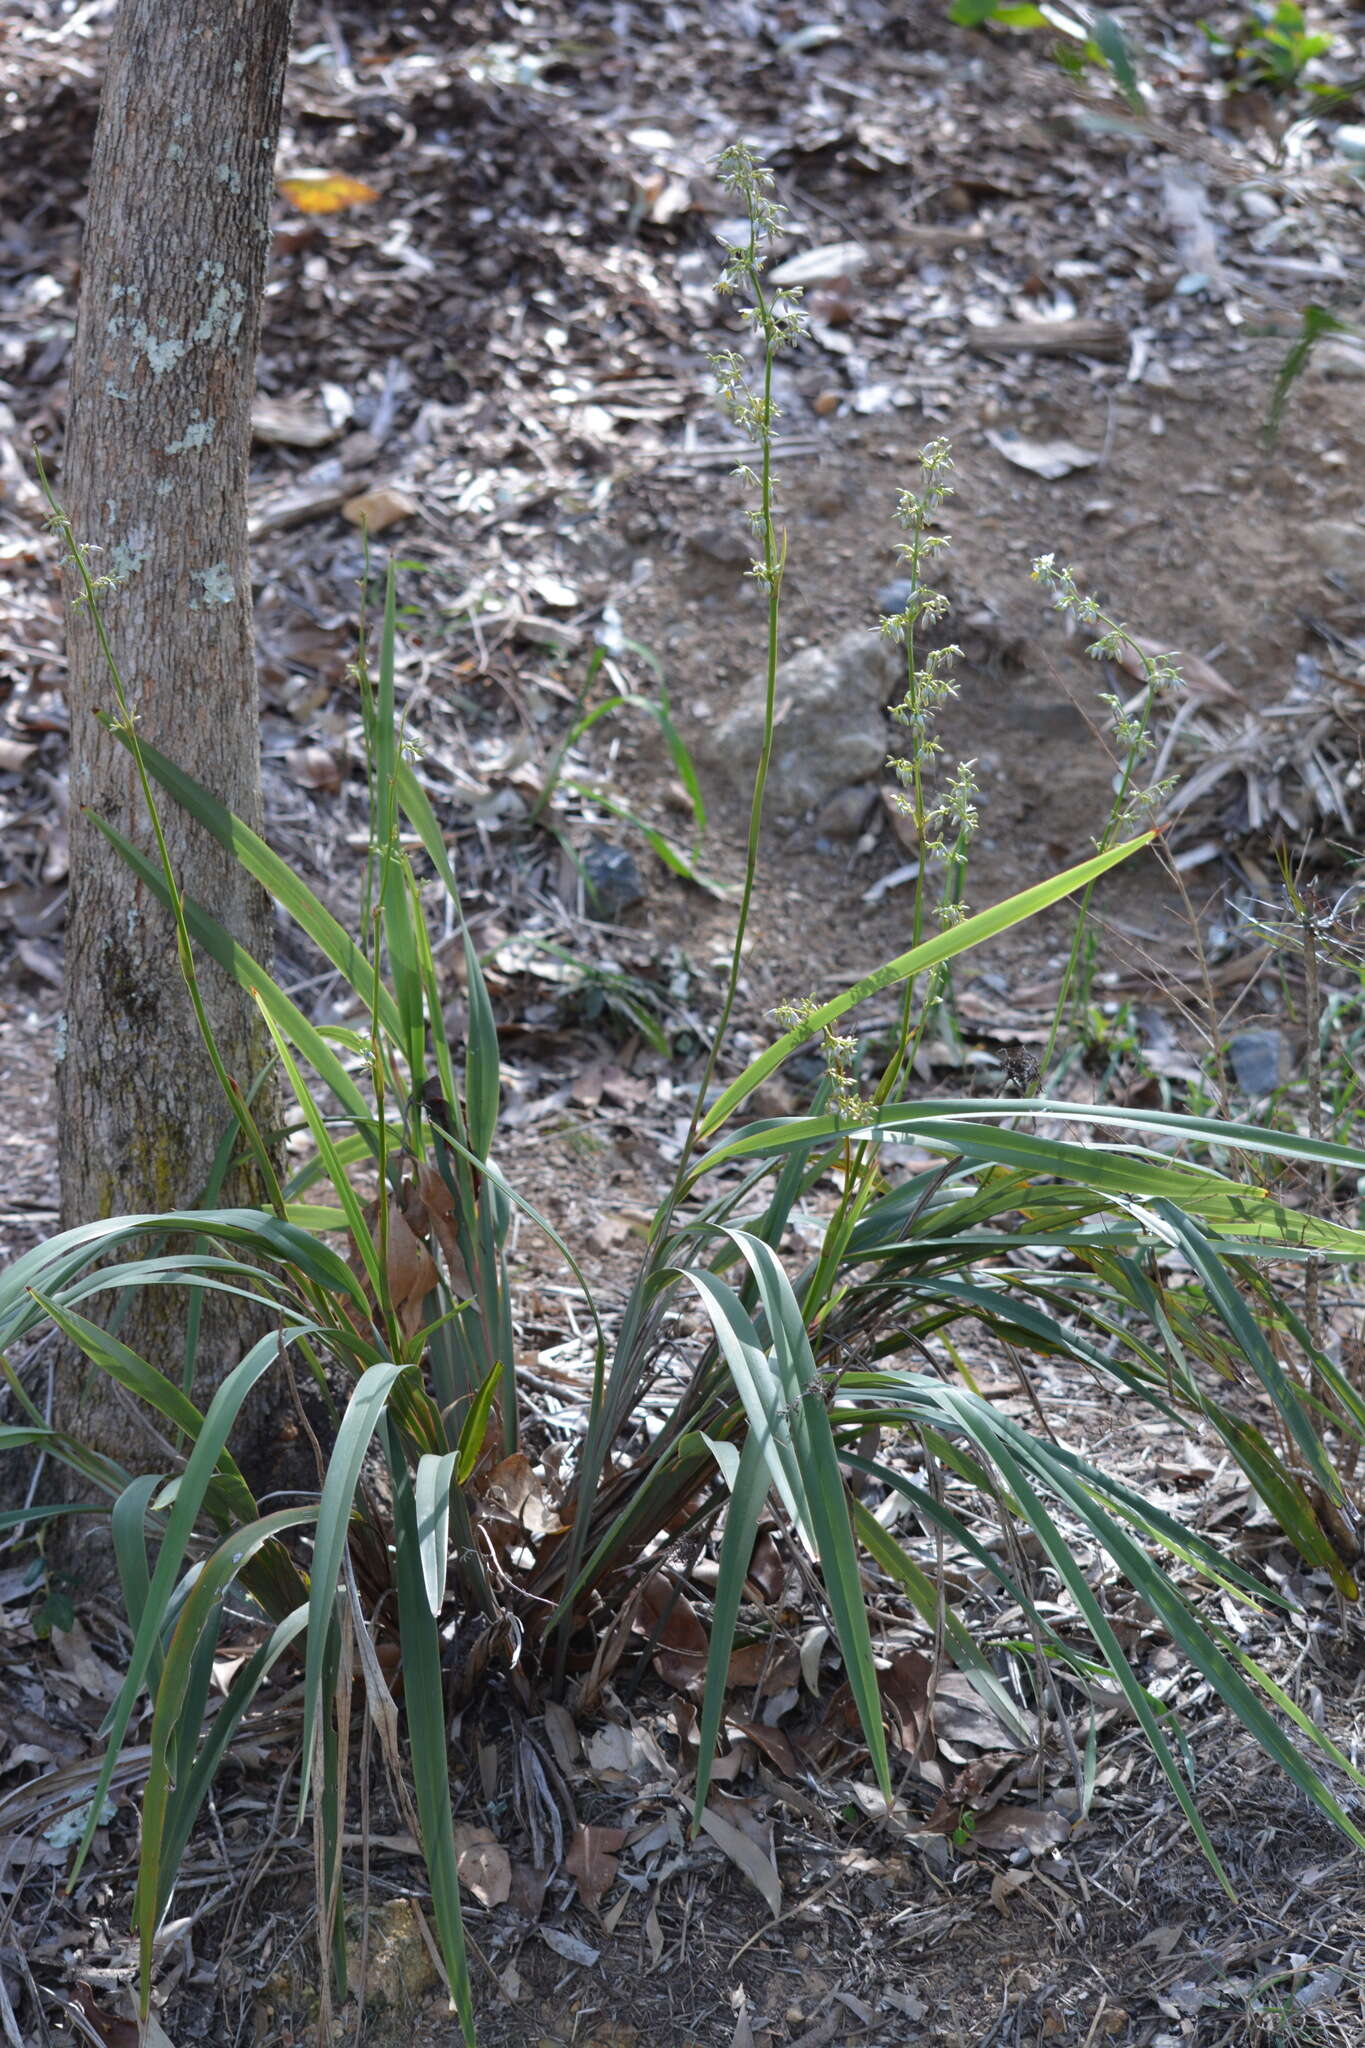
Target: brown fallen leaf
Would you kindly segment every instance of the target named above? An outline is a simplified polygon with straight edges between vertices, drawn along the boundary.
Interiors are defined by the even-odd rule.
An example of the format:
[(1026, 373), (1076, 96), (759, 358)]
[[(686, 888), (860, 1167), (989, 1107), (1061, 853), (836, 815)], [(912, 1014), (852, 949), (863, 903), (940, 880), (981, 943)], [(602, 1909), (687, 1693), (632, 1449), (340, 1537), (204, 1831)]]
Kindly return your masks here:
[(139, 2030), (136, 2024), (104, 2011), (96, 2002), (93, 1993), (87, 1984), (78, 1984), (74, 1991), (72, 2003), (80, 2012), (98, 2040), (106, 2044), (106, 2048), (139, 2048)]
[(786, 1566), (771, 1533), (764, 1530), (758, 1533), (748, 1567), (747, 1581), (769, 1607), (775, 1607), (780, 1600), (786, 1581)]
[(635, 1622), (636, 1629), (668, 1650), (695, 1653), (705, 1657), (709, 1647), (707, 1630), (688, 1600), (662, 1572), (655, 1572), (641, 1587)]
[(319, 744), (290, 749), (284, 758), (291, 778), (297, 785), (332, 794), (340, 794), (342, 779), (341, 767), (333, 754)]
[(708, 1805), (700, 1815), (701, 1827), (763, 1897), (774, 1917), (779, 1917), (782, 1912), (783, 1896), (780, 1878), (770, 1850), (766, 1853), (733, 1822)]
[(571, 1714), (561, 1703), (550, 1701), (545, 1704), (544, 1719), (546, 1734), (557, 1762), (565, 1775), (572, 1776), (582, 1753), (577, 1731)]
[(439, 1275), (429, 1252), (410, 1227), (396, 1201), (391, 1196), (389, 1209), (387, 1262), (389, 1287), (394, 1308), (405, 1336), (413, 1336), (423, 1323), (426, 1297), (438, 1286)]
[(510, 1896), (512, 1877), (511, 1859), (488, 1829), (457, 1823), (454, 1830), (457, 1853), (457, 1865), (460, 1882), (481, 1905), (488, 1907), (504, 1904)]
[(1077, 444), (1061, 439), (1028, 438), (1012, 428), (988, 429), (984, 436), (1010, 464), (1050, 481), (1058, 480), (1074, 472), (1094, 466), (1100, 459), (1099, 453), (1081, 448)]
[(1152, 661), (1164, 656), (1178, 669), (1188, 688), (1197, 693), (1232, 702), (1241, 702), (1241, 694), (1208, 662), (1201, 657), (1167, 649), (1160, 643), (1138, 635), (1131, 635), (1131, 642), (1121, 641), (1116, 656), (1117, 665), (1139, 682), (1146, 680), (1143, 656)]
[(789, 1640), (779, 1642), (760, 1640), (739, 1647), (732, 1654), (727, 1671), (727, 1686), (731, 1688), (758, 1687), (764, 1696), (782, 1691), (799, 1682), (801, 1668), (799, 1645)]
[(423, 1161), (417, 1168), (416, 1194), (423, 1206), (431, 1233), (435, 1236), (445, 1261), (452, 1294), (457, 1301), (469, 1299), (475, 1291), (459, 1242), (454, 1197), (439, 1172)]
[(1021, 1848), (1035, 1855), (1070, 1839), (1072, 1824), (1067, 1816), (1054, 1809), (1041, 1809), (1000, 1803), (978, 1821), (972, 1833), (973, 1843), (1004, 1854)]
[(671, 1785), (674, 1774), (650, 1732), (638, 1723), (627, 1726), (610, 1722), (584, 1739), (584, 1751), (588, 1767), (600, 1778), (609, 1783), (628, 1781), (641, 1788), (646, 1784)]
[(59, 1664), (75, 1681), (81, 1691), (96, 1699), (111, 1703), (118, 1695), (121, 1683), (115, 1672), (95, 1653), (84, 1625), (77, 1616), (69, 1631), (54, 1627), (51, 1632), (51, 1644)]
[(952, 1835), (969, 1818), (975, 1840), (987, 1816), (1013, 1788), (1023, 1759), (1016, 1755), (981, 1757), (957, 1774), (925, 1822), (925, 1829)]
[(618, 1852), (626, 1840), (626, 1830), (621, 1828), (579, 1825), (565, 1858), (565, 1868), (578, 1884), (580, 1896), (595, 1911), (603, 1895), (615, 1880), (618, 1870)]
[(785, 1775), (797, 1778), (804, 1776), (804, 1768), (787, 1734), (780, 1728), (738, 1718), (728, 1713), (725, 1717), (726, 1726), (734, 1730), (751, 1742)]
[(343, 516), (352, 524), (365, 527), (370, 534), (377, 534), (413, 515), (420, 509), (416, 500), (395, 486), (377, 486), (345, 500), (342, 506)]
[(496, 1541), (513, 1544), (528, 1537), (539, 1538), (558, 1527), (557, 1518), (545, 1495), (544, 1482), (523, 1452), (513, 1452), (497, 1463), (483, 1478), (481, 1519)]

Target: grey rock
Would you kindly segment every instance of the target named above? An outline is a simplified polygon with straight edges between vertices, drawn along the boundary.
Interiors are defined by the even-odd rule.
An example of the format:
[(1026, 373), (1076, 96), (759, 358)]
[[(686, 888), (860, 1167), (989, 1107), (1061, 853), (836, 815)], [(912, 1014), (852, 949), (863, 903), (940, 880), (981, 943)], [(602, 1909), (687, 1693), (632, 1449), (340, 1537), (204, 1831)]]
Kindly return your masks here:
[(1315, 377), (1330, 379), (1365, 380), (1365, 342), (1348, 339), (1335, 339), (1318, 342), (1310, 367)]
[(589, 914), (601, 920), (614, 920), (643, 899), (645, 892), (638, 866), (628, 850), (603, 839), (595, 837), (589, 840), (581, 856), (581, 861)]
[(835, 792), (821, 807), (815, 819), (816, 834), (835, 840), (854, 840), (860, 835), (877, 800), (877, 789), (865, 781)]
[(913, 579), (906, 577), (893, 579), (884, 585), (877, 593), (876, 602), (878, 612), (884, 616), (894, 616), (902, 612), (909, 603), (917, 587)]
[[(767, 798), (773, 817), (791, 822), (818, 808), (837, 793), (878, 776), (890, 748), (886, 707), (903, 694), (903, 650), (868, 630), (854, 630), (829, 645), (805, 648), (780, 666), (777, 677), (777, 710)], [(701, 765), (742, 797), (751, 790), (762, 742), (765, 688), (761, 674), (748, 681), (731, 707), (697, 736), (694, 751)]]
[(1310, 549), (1324, 572), (1337, 575), (1354, 583), (1365, 584), (1365, 528), (1352, 522), (1335, 520), (1319, 520), (1306, 527), (1306, 536)]
[(1288, 1078), (1290, 1064), (1287, 1045), (1281, 1033), (1273, 1028), (1254, 1028), (1237, 1033), (1229, 1040), (1226, 1048), (1238, 1087), (1250, 1096), (1269, 1095)]
[(759, 543), (746, 525), (736, 522), (706, 522), (687, 533), (687, 547), (715, 562), (746, 571), (761, 550)]

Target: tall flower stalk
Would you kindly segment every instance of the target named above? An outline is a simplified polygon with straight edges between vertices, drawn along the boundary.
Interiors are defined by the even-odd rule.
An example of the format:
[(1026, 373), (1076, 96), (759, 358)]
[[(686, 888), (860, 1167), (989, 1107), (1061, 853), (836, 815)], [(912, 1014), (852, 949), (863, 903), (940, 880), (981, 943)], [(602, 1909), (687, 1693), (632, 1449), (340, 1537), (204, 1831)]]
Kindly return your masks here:
[[(1183, 686), (1183, 679), (1169, 656), (1148, 654), (1123, 625), (1102, 612), (1096, 599), (1078, 588), (1073, 571), (1048, 554), (1034, 560), (1032, 578), (1051, 593), (1054, 607), (1086, 626), (1101, 629), (1086, 651), (1093, 660), (1117, 661), (1125, 651), (1140, 664), (1144, 687), (1134, 709), (1112, 692), (1101, 692), (1118, 752), (1119, 770), (1107, 819), (1096, 845), (1101, 854), (1111, 849), (1124, 829), (1139, 829), (1149, 822), (1174, 785), (1172, 780), (1139, 783), (1141, 765), (1153, 748), (1152, 722), (1159, 697)], [(1081, 896), (1071, 946), (1054, 1011), (1045, 1053), (1038, 1070), (1037, 1085), (1042, 1086), (1049, 1075), (1062, 1023), (1072, 1007), (1078, 1015), (1088, 1003), (1094, 975), (1095, 945), (1088, 920), (1093, 884)]]
[[(969, 845), (977, 824), (975, 761), (959, 762), (936, 797), (932, 792), (934, 766), (943, 749), (935, 729), (940, 708), (958, 694), (950, 670), (962, 651), (952, 644), (930, 649), (920, 663), (916, 629), (944, 618), (950, 608), (949, 598), (928, 581), (935, 556), (950, 546), (948, 537), (930, 530), (952, 488), (948, 480), (953, 470), (949, 443), (940, 437), (927, 444), (920, 454), (921, 491), (900, 493), (894, 518), (908, 536), (895, 550), (908, 575), (909, 593), (900, 611), (881, 616), (881, 635), (904, 648), (906, 685), (902, 698), (889, 709), (907, 735), (906, 751), (888, 758), (901, 788), (892, 796), (893, 805), (909, 820), (916, 863), (911, 932), (917, 946), (924, 936), (932, 871), (938, 865), (943, 879), (935, 915), (943, 924), (959, 922), (967, 913), (963, 895)], [(887, 1101), (915, 1052), (930, 1017), (948, 985), (950, 970), (946, 963), (934, 973), (916, 1021), (914, 980), (903, 990), (898, 1038), (877, 1090), (877, 1102)]]
[[(907, 734), (906, 751), (888, 759), (901, 787), (891, 800), (910, 822), (916, 865), (912, 914), (912, 943), (917, 948), (925, 937), (935, 868), (939, 873), (938, 900), (931, 913), (944, 926), (961, 922), (967, 915), (964, 892), (969, 845), (977, 824), (975, 762), (960, 761), (945, 781), (935, 773), (942, 748), (935, 729), (940, 708), (958, 693), (950, 668), (961, 652), (953, 645), (932, 648), (920, 662), (916, 628), (943, 619), (950, 600), (928, 582), (934, 556), (950, 545), (948, 537), (930, 530), (952, 488), (950, 443), (939, 437), (920, 451), (921, 490), (900, 492), (894, 518), (908, 537), (895, 550), (907, 574), (909, 592), (903, 608), (880, 619), (882, 637), (902, 645), (905, 659), (905, 690), (889, 712)], [(916, 1054), (928, 1024), (950, 984), (951, 966), (947, 959), (929, 971), (926, 992), (917, 1004), (919, 977), (911, 975), (904, 984), (894, 1044), (870, 1102), (860, 1099), (855, 1040), (823, 1027), (827, 1106), (849, 1125), (865, 1120), (889, 1102)], [(882, 1186), (875, 1144), (844, 1140), (841, 1192), (804, 1300), (822, 1320), (837, 1302), (836, 1279), (857, 1224)], [(809, 1000), (780, 1007), (777, 1020), (789, 1029), (806, 1023), (817, 1007)]]
[(742, 891), (722, 1008), (704, 1067), (679, 1170), (679, 1181), (694, 1147), (707, 1096), (727, 1037), (736, 998), (758, 865), (764, 800), (773, 744), (779, 655), (781, 594), (787, 549), (785, 531), (779, 536), (774, 509), (778, 482), (773, 466), (774, 426), (780, 414), (773, 396), (773, 367), (780, 350), (791, 345), (805, 328), (797, 291), (768, 290), (763, 279), (769, 245), (780, 231), (786, 210), (773, 200), (774, 174), (743, 144), (734, 144), (721, 153), (717, 168), (722, 187), (741, 202), (749, 225), (746, 243), (727, 245), (727, 257), (714, 289), (723, 297), (746, 296), (738, 317), (759, 342), (761, 356), (756, 387), (749, 363), (736, 349), (717, 352), (709, 357), (722, 407), (753, 444), (759, 465), (743, 460), (733, 473), (758, 496), (745, 515), (760, 551), (748, 572), (767, 597), (766, 682), (762, 739), (751, 800)]

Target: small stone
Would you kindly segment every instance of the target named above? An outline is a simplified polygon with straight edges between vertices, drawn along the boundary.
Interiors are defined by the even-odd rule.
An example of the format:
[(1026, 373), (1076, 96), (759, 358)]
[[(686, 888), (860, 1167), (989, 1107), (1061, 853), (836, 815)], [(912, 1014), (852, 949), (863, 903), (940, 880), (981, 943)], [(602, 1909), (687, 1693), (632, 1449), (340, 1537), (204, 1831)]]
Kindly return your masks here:
[(747, 570), (758, 551), (758, 542), (745, 524), (725, 522), (706, 522), (687, 534), (687, 544), (693, 550), (718, 563)]
[(815, 828), (817, 835), (836, 840), (854, 840), (859, 836), (877, 799), (877, 790), (864, 782), (836, 792), (825, 802), (816, 815)]
[(588, 911), (597, 919), (613, 921), (644, 898), (645, 890), (637, 864), (628, 850), (603, 839), (595, 837), (590, 839), (581, 857)]
[(1350, 521), (1334, 520), (1319, 520), (1306, 525), (1305, 538), (1322, 571), (1365, 585), (1365, 528)]
[(1238, 1087), (1251, 1096), (1267, 1096), (1281, 1085), (1288, 1072), (1288, 1050), (1281, 1032), (1270, 1028), (1254, 1028), (1237, 1033), (1228, 1042), (1227, 1051)]
[[(410, 2012), (415, 2002), (438, 1986), (441, 1978), (423, 1936), (417, 1905), (409, 1898), (400, 1897), (389, 1900), (371, 1916), (364, 1984), (366, 1999), (394, 2011)], [(351, 1952), (349, 1967), (353, 1977), (349, 1988), (355, 1993), (360, 1989), (359, 1964), (360, 1956), (358, 1940)]]
[[(804, 648), (780, 665), (777, 694), (779, 712), (769, 773), (768, 794), (774, 818), (800, 820), (847, 786), (869, 781), (883, 770), (889, 747), (886, 707), (904, 694), (904, 651), (868, 629), (857, 629), (827, 645)], [(694, 736), (694, 752), (700, 765), (723, 780), (742, 798), (750, 793), (763, 738), (766, 677), (760, 672), (729, 698), (724, 714), (707, 722)]]
[(1271, 194), (1261, 187), (1243, 187), (1238, 196), (1240, 208), (1249, 218), (1262, 222), (1277, 220), (1280, 216), (1280, 209)]
[(916, 585), (911, 578), (898, 578), (890, 581), (878, 591), (876, 601), (878, 612), (884, 616), (894, 616), (904, 611), (915, 593)]
[(826, 417), (837, 412), (841, 403), (841, 394), (833, 390), (826, 390), (817, 394), (811, 401), (812, 410), (819, 416)]
[(1341, 338), (1324, 340), (1317, 345), (1310, 366), (1311, 372), (1323, 379), (1365, 380), (1365, 341)]

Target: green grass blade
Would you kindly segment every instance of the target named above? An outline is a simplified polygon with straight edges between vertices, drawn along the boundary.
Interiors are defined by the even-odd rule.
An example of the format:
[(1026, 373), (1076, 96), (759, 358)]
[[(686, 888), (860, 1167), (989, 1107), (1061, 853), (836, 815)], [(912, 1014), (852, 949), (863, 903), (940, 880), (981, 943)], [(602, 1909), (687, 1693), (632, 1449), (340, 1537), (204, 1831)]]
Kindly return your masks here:
[(688, 1268), (682, 1275), (700, 1295), (747, 1417), (750, 1433), (759, 1442), (769, 1475), (792, 1522), (814, 1554), (816, 1547), (804, 1478), (787, 1415), (788, 1396), (748, 1314), (733, 1289), (713, 1273)]
[(726, 901), (731, 892), (729, 887), (706, 875), (687, 854), (663, 833), (651, 826), (623, 802), (600, 789), (565, 779), (564, 786), (587, 801), (604, 809), (625, 822), (638, 832), (665, 866), (716, 899)]
[[(141, 1626), (150, 1589), (151, 1575), (147, 1554), (146, 1525), (149, 1503), (164, 1479), (164, 1474), (149, 1474), (134, 1478), (116, 1500), (111, 1511), (111, 1531), (117, 1571), (129, 1623), (135, 1635)], [(159, 1640), (148, 1662), (148, 1688), (154, 1693), (159, 1683), (164, 1662)]]
[(239, 1365), (228, 1374), (213, 1397), (179, 1483), (148, 1594), (141, 1624), (135, 1633), (123, 1684), (100, 1732), (107, 1737), (107, 1746), (85, 1829), (74, 1862), (71, 1881), (75, 1880), (89, 1851), (131, 1716), (159, 1643), (162, 1626), (193, 1530), (226, 1440), (249, 1393), (280, 1355), (282, 1340), (273, 1332), (253, 1347)]
[(278, 1624), (270, 1636), (237, 1671), (217, 1712), (213, 1716), (188, 1770), (175, 1784), (167, 1805), (160, 1856), (161, 1875), (154, 1924), (158, 1925), (169, 1903), (172, 1886), (199, 1811), (235, 1733), (270, 1670), (307, 1625), (308, 1608), (303, 1603)]
[[(698, 1735), (699, 1751), (692, 1821), (694, 1834), (700, 1826), (710, 1784), (723, 1713), (731, 1652), (760, 1515), (769, 1488), (770, 1478), (761, 1438), (750, 1428), (733, 1474), (727, 1473), (731, 1493), (719, 1555), (717, 1583), (713, 1597), (710, 1641)], [(717, 1463), (724, 1472), (726, 1463), (718, 1455)], [(714, 1455), (717, 1447), (707, 1439)]]
[(944, 1600), (936, 1586), (863, 1502), (854, 1497), (852, 1503), (855, 1531), (866, 1550), (889, 1578), (898, 1583), (927, 1625), (935, 1629), (941, 1624), (945, 1641), (958, 1668), (963, 1671), (986, 1706), (1021, 1749), (1028, 1749), (1036, 1740), (965, 1625)]
[(5, 1349), (43, 1317), (32, 1295), (35, 1288), (54, 1297), (67, 1283), (103, 1258), (116, 1245), (127, 1240), (174, 1233), (235, 1244), (271, 1266), (296, 1271), (332, 1293), (345, 1293), (363, 1306), (364, 1299), (354, 1275), (335, 1251), (292, 1225), (262, 1211), (237, 1209), (212, 1211), (193, 1210), (107, 1218), (74, 1227), (30, 1249), (0, 1274), (0, 1351)]
[(383, 1272), (373, 1234), (365, 1220), (363, 1207), (338, 1154), (327, 1122), (307, 1086), (284, 1037), (257, 990), (257, 1004), (318, 1150), (319, 1158), (341, 1206), (345, 1223), (379, 1305), (388, 1302), (387, 1276)]
[(1152, 1206), (1169, 1225), (1217, 1311), (1228, 1328), (1242, 1357), (1251, 1365), (1273, 1405), (1286, 1424), (1307, 1465), (1331, 1501), (1342, 1501), (1342, 1487), (1298, 1392), (1285, 1373), (1263, 1333), (1208, 1239), (1169, 1201), (1158, 1201)]
[(410, 1739), (414, 1785), (437, 1935), (466, 2048), (475, 2048), (474, 2018), (460, 1902), (457, 1854), (454, 1835), (444, 1693), (437, 1625), (427, 1599), (411, 1480), (392, 1426), (386, 1428), (386, 1444), (393, 1489), (395, 1554), (394, 1559), (404, 1671), (404, 1701)]
[[(177, 1385), (100, 1326), (69, 1309), (63, 1308), (34, 1289), (33, 1296), (50, 1318), (96, 1367), (180, 1430), (192, 1442), (197, 1440), (203, 1421), (202, 1413)], [(220, 1456), (217, 1470), (205, 1496), (205, 1508), (221, 1526), (254, 1519), (259, 1509), (232, 1455), (225, 1447)], [(129, 1613), (135, 1629), (139, 1618)]]
[[(1079, 1609), (1107, 1665), (1127, 1697), (1164, 1774), (1213, 1871), (1230, 1897), (1236, 1897), (1188, 1786), (1172, 1754), (1147, 1691), (1138, 1681), (1074, 1554), (1003, 1436), (997, 1433), (984, 1403), (975, 1403), (969, 1434), (1000, 1472), (1028, 1526), (1039, 1539)], [(1098, 1531), (1108, 1519), (1078, 1489), (1067, 1495), (1085, 1523)], [(1141, 1557), (1143, 1587), (1134, 1582), (1145, 1599), (1157, 1574), (1133, 1544), (1119, 1546)], [(1104, 1547), (1116, 1555), (1102, 1535)]]
[(501, 1360), (495, 1362), (477, 1391), (462, 1425), (457, 1446), (456, 1481), (463, 1487), (472, 1476), (483, 1450), (488, 1431), (489, 1419), (493, 1401), (503, 1377), (503, 1364)]
[[(1230, 1657), (1204, 1629), (1167, 1576), (1149, 1560), (1134, 1540), (1066, 1476), (1052, 1470), (1045, 1447), (1026, 1439), (1027, 1454), (1094, 1530), (1097, 1538), (1147, 1605), (1160, 1617), (1182, 1655), (1208, 1679), (1220, 1697), (1267, 1754), (1316, 1805), (1359, 1847), (1365, 1848), (1365, 1833), (1349, 1818), (1314, 1769), (1287, 1738), (1267, 1708), (1243, 1678)], [(1358, 1787), (1365, 1788), (1365, 1773), (1343, 1759), (1347, 1774)], [(1304, 1716), (1304, 1730), (1321, 1749), (1320, 1731)], [(1017, 1450), (1022, 1432), (1011, 1431)]]
[(802, 1311), (783, 1267), (770, 1247), (746, 1232), (729, 1232), (754, 1272), (770, 1329), (797, 1461), (805, 1481), (810, 1531), (814, 1538), (848, 1679), (878, 1782), (889, 1807), (892, 1793), (880, 1699), (866, 1609), (844, 1482)]
[(330, 1456), (318, 1511), (310, 1589), (308, 1641), (306, 1655), (302, 1753), (304, 1765), (300, 1781), (299, 1820), (303, 1817), (307, 1796), (309, 1765), (313, 1755), (328, 1637), (334, 1627), (340, 1569), (361, 1469), (372, 1438), (385, 1413), (392, 1389), (406, 1368), (383, 1361), (365, 1371), (353, 1388)]
[[(264, 1545), (288, 1529), (312, 1519), (314, 1508), (296, 1507), (277, 1511), (232, 1534), (210, 1555), (183, 1605), (167, 1653), (153, 1717), (150, 1766), (145, 1795), (135, 1910), (141, 1954), (141, 2016), (144, 2023), (149, 2009), (155, 1937), (159, 1913), (174, 1874), (165, 1859), (174, 1838), (168, 1822), (176, 1741), (191, 1668), (206, 1628), (216, 1623), (224, 1595), (242, 1569)], [(94, 1815), (101, 1810), (108, 1785), (103, 1781), (95, 1794)]]
[(423, 1454), (418, 1461), (413, 1487), (417, 1540), (420, 1552), (425, 1592), (431, 1615), (439, 1617), (445, 1596), (449, 1557), (450, 1493), (458, 1462), (458, 1452)]
[(463, 938), (466, 970), (468, 1023), (465, 1075), (466, 1114), (470, 1148), (481, 1163), (487, 1161), (495, 1131), (500, 1103), (500, 1052), (495, 1019), (482, 968), (468, 934)]
[[(353, 1080), (324, 1038), (274, 980), (267, 970), (192, 899), (184, 898), (185, 922), (192, 938), (244, 991), (257, 994), (269, 1013), (352, 1115), (361, 1120), (372, 1120), (372, 1112)], [(130, 868), (164, 907), (172, 907), (163, 876), (108, 822), (91, 813), (91, 821), (120, 853)]]
[(1091, 882), (1151, 843), (1155, 835), (1149, 831), (1066, 871), (944, 931), (859, 980), (839, 996), (812, 1011), (804, 1021), (773, 1043), (726, 1088), (701, 1122), (700, 1137), (709, 1138), (733, 1112), (795, 1049), (869, 996), (902, 983), (1033, 916)]
[[(363, 952), (297, 874), (270, 846), (214, 797), (208, 790), (143, 739), (139, 746), (145, 767), (183, 809), (250, 873), (324, 955), (368, 1006), (373, 993), (372, 969)], [(397, 1012), (387, 991), (381, 990), (381, 1023), (393, 1038), (399, 1035)], [(127, 733), (106, 716), (101, 723), (127, 747), (129, 742)]]

